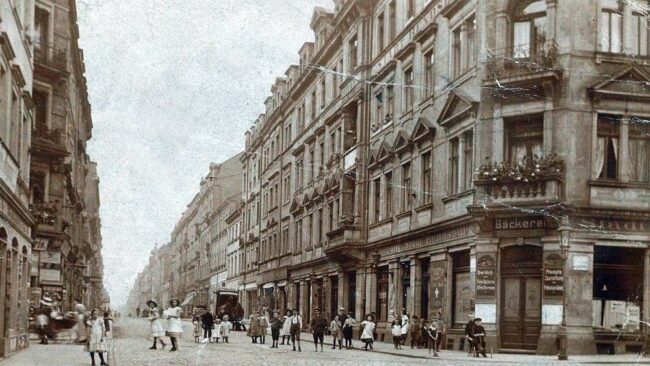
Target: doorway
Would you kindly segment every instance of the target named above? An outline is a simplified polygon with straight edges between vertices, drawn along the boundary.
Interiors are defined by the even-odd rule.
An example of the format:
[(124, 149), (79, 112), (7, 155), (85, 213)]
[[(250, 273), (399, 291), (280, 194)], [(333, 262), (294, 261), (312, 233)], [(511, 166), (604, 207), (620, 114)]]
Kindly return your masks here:
[(515, 350), (536, 351), (541, 328), (541, 293), (542, 261), (542, 247), (525, 245), (515, 247), (509, 247), (502, 250), (501, 273), (501, 316), (500, 327), (501, 349), (506, 350), (510, 349)]

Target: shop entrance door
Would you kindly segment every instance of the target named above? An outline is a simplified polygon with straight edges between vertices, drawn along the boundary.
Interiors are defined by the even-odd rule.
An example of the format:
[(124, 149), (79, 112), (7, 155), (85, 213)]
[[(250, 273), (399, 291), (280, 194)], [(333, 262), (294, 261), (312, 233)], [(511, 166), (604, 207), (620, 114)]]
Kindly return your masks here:
[(541, 248), (533, 246), (510, 247), (503, 251), (502, 258), (501, 301), (500, 324), (501, 350), (515, 350), (532, 351), (536, 350), (541, 328), (541, 282), (542, 252)]

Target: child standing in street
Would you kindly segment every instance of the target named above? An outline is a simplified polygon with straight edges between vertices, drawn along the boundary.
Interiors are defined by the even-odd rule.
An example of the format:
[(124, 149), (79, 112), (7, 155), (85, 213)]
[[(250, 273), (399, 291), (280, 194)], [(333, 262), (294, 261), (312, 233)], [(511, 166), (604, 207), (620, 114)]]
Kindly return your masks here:
[(91, 317), (87, 323), (87, 330), (88, 338), (86, 342), (86, 352), (89, 352), (92, 362), (92, 366), (96, 365), (94, 355), (96, 351), (99, 355), (101, 365), (108, 365), (104, 359), (104, 353), (107, 352), (107, 346), (105, 341), (106, 331), (105, 325), (103, 319), (98, 318), (99, 310), (94, 308), (91, 313)]
[(219, 341), (222, 336), (221, 332), (222, 328), (221, 320), (217, 317), (216, 316), (213, 327), (212, 337), (216, 343), (219, 343)]
[(371, 315), (368, 315), (367, 320), (360, 323), (363, 329), (361, 337), (361, 341), (365, 343), (364, 349), (367, 351), (369, 346), (371, 351), (373, 348), (373, 344), (374, 338), (373, 334), (375, 327), (375, 323), (371, 320), (373, 319)]
[(401, 349), (401, 325), (399, 320), (398, 319), (394, 319), (392, 323), (391, 330), (392, 335), (395, 349)]
[(285, 345), (285, 337), (286, 339), (286, 344), (288, 345), (290, 344), (291, 336), (291, 317), (292, 313), (289, 309), (286, 311), (286, 315), (283, 318), (283, 326), (281, 330), (282, 341), (281, 345)]
[(340, 321), (340, 316), (337, 314), (334, 318), (330, 324), (330, 325), (329, 329), (333, 338), (332, 343), (333, 341), (332, 348), (333, 349), (337, 348), (336, 347), (336, 343), (338, 342), (339, 348), (341, 351), (342, 347), (342, 325)]
[(200, 343), (203, 331), (202, 326), (202, 322), (201, 324), (200, 318), (196, 317), (193, 320), (193, 330), (194, 340), (196, 343)]
[(224, 315), (223, 320), (221, 323), (221, 330), (220, 330), (222, 338), (224, 343), (229, 343), (229, 338), (230, 332), (232, 328), (232, 324), (229, 320), (229, 319), (228, 315)]
[(428, 321), (424, 323), (427, 330), (427, 340), (429, 355), (433, 357), (438, 357), (438, 354), (436, 350), (437, 341), (438, 333), (437, 326), (435, 322), (429, 323)]
[(352, 343), (353, 332), (353, 328), (356, 324), (356, 322), (352, 314), (350, 314), (345, 321), (343, 325), (342, 333), (345, 340), (345, 345), (347, 350), (348, 349), (353, 348)]
[(261, 343), (265, 345), (265, 337), (267, 333), (269, 325), (269, 322), (267, 316), (263, 313), (260, 317), (260, 333)]
[(273, 317), (270, 324), (271, 328), (272, 342), (272, 346), (269, 348), (278, 348), (278, 346), (280, 331), (283, 325), (283, 323), (279, 318), (277, 311), (273, 313)]

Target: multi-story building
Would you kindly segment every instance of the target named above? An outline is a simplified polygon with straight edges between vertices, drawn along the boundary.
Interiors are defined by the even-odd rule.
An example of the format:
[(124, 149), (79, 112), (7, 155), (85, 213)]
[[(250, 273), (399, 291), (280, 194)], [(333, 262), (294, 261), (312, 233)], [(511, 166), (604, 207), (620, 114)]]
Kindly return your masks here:
[(30, 133), (33, 123), (33, 95), (32, 91), (33, 69), (33, 40), (31, 32), (33, 21), (33, 1), (15, 2), (4, 0), (0, 2), (0, 156), (2, 163), (0, 170), (0, 198), (2, 202), (0, 209), (0, 262), (0, 357), (7, 357), (29, 345), (28, 324), (30, 302), (29, 291), (29, 264), (32, 253), (32, 233), (33, 219), (29, 209), (30, 155), (32, 143)]
[(101, 223), (99, 212), (100, 203), (99, 186), (99, 178), (97, 174), (97, 164), (94, 162), (90, 162), (86, 179), (84, 200), (86, 206), (85, 211), (86, 215), (84, 223), (85, 240), (87, 245), (92, 248), (92, 252), (88, 259), (88, 273), (89, 277), (86, 283), (85, 297), (82, 302), (90, 308), (104, 308), (107, 301), (106, 291), (103, 286), (103, 274), (104, 270), (101, 252), (102, 248)]
[(241, 278), (243, 259), (240, 248), (240, 241), (241, 211), (241, 193), (237, 196), (236, 205), (225, 219), (227, 226), (227, 238), (226, 261), (226, 265), (227, 275), (225, 284), (225, 288), (239, 291), (242, 285)]
[[(245, 136), (241, 248), (244, 252), (244, 276), (250, 300), (246, 311), (263, 306), (299, 308), (307, 320), (315, 306), (330, 314), (343, 306), (358, 317), (375, 312), (381, 332), (388, 333), (387, 325), (402, 309), (417, 317), (442, 317), (448, 325), (447, 345), (457, 348), (463, 336), (462, 326), (471, 315), (483, 318), (493, 348), (555, 354), (559, 328), (566, 328), (570, 353), (594, 353), (597, 349), (635, 349), (647, 330), (638, 322), (648, 311), (649, 284), (628, 280), (648, 277), (649, 207), (645, 202), (649, 183), (647, 128), (648, 35), (646, 1), (477, 1), (407, 0), (336, 1), (334, 13), (317, 7), (311, 21), (316, 40), (300, 49), (300, 65), (292, 66), (273, 86), (265, 110)], [(616, 324), (622, 324), (627, 336), (621, 338)]]
[(34, 244), (34, 254), (31, 277), (33, 300), (46, 296), (56, 301), (63, 310), (71, 310), (77, 302), (89, 306), (98, 304), (98, 298), (91, 302), (93, 291), (103, 295), (100, 283), (102, 274), (100, 253), (101, 241), (98, 211), (99, 201), (95, 166), (86, 152), (87, 141), (92, 138), (92, 121), (86, 81), (83, 53), (78, 44), (76, 2), (72, 0), (37, 0), (33, 6), (34, 78), (33, 82), (34, 126), (32, 133), (30, 184), (32, 199), (32, 210), (36, 223), (33, 234)]

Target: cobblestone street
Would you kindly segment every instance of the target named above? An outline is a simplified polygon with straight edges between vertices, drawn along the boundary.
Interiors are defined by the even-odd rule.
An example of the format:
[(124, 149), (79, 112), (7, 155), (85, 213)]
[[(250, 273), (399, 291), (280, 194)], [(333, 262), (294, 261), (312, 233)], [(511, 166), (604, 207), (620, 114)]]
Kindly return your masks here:
[[(178, 352), (172, 353), (167, 350), (148, 350), (151, 344), (148, 335), (147, 321), (143, 319), (123, 319), (116, 328), (116, 337), (109, 346), (113, 351), (109, 358), (109, 364), (113, 366), (168, 365), (335, 365), (428, 365), (432, 364), (445, 365), (479, 365), (483, 364), (504, 365), (520, 365), (524, 363), (531, 365), (549, 365), (558, 364), (554, 357), (495, 354), (492, 358), (482, 359), (470, 358), (462, 352), (443, 351), (438, 359), (426, 358), (426, 351), (406, 349), (401, 351), (394, 351), (391, 344), (376, 343), (374, 352), (366, 352), (358, 349), (348, 351), (331, 350), (326, 346), (323, 353), (315, 353), (311, 342), (303, 341), (302, 353), (292, 352), (290, 347), (282, 346), (278, 349), (269, 349), (270, 335), (266, 345), (252, 344), (243, 332), (234, 332), (229, 344), (212, 344), (200, 345), (193, 342), (190, 323), (185, 322), (185, 332)], [(53, 344), (46, 346), (32, 344), (27, 350), (1, 362), (0, 366), (65, 366), (90, 365), (89, 357), (80, 345)], [(633, 355), (621, 356), (576, 356), (561, 365), (610, 364), (625, 365), (650, 364), (647, 358), (639, 358)], [(362, 344), (357, 340), (355, 346)], [(306, 333), (303, 338), (310, 337)]]

